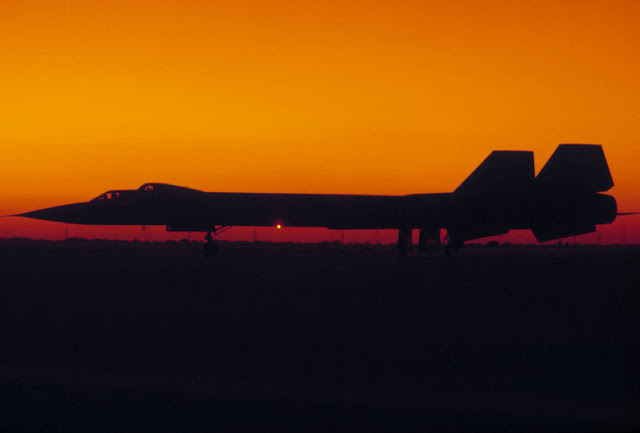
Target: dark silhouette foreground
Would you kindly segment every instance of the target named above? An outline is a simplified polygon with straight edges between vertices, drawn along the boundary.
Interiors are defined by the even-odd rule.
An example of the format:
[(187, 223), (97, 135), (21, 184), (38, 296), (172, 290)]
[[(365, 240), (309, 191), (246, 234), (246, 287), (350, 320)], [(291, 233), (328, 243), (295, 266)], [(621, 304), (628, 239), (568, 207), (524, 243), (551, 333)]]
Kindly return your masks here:
[(488, 430), (637, 430), (640, 425), (638, 329), (640, 325), (637, 273), (640, 250), (636, 247), (553, 247), (469, 248), (455, 261), (431, 251), (406, 262), (389, 247), (224, 244), (219, 261), (195, 260), (199, 245), (186, 243), (62, 242), (0, 242), (0, 303), (2, 358), (0, 364), (0, 431), (84, 431), (357, 430), (361, 431)]

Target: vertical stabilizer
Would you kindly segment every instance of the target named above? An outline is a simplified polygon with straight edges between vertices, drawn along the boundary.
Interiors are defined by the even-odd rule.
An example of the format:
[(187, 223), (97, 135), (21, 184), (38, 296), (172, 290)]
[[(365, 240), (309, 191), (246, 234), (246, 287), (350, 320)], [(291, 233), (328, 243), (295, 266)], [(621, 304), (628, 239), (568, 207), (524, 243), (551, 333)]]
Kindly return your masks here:
[(601, 192), (609, 190), (614, 185), (602, 147), (598, 145), (574, 144), (563, 144), (558, 147), (537, 176), (536, 182), (539, 186), (553, 189), (570, 190), (590, 192)]
[(497, 194), (521, 191), (531, 185), (535, 177), (533, 152), (527, 151), (493, 151), (468, 177), (454, 192), (458, 194)]

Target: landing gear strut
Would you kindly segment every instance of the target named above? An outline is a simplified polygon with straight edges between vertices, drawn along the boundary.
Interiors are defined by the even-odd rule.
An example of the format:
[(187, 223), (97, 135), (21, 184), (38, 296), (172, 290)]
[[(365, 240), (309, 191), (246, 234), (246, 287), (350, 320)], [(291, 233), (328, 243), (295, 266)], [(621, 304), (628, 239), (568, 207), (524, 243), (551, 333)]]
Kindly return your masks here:
[(450, 237), (447, 233), (444, 240), (445, 242), (443, 247), (443, 251), (446, 255), (450, 257), (457, 256), (462, 248), (464, 247), (464, 241), (459, 241), (454, 239), (450, 239)]
[(417, 248), (415, 244), (412, 244), (412, 235), (413, 229), (409, 228), (400, 228), (398, 232), (398, 240), (397, 245), (399, 254), (402, 256), (415, 256), (417, 252)]
[(205, 257), (214, 257), (217, 255), (219, 248), (217, 242), (213, 239), (212, 232), (210, 231), (206, 234), (205, 238), (206, 242), (203, 246), (203, 253)]
[(221, 233), (225, 231), (231, 227), (229, 226), (221, 226), (217, 228), (214, 226), (213, 230), (209, 230), (205, 236), (206, 243), (203, 246), (203, 255), (208, 258), (212, 258), (216, 256), (219, 250), (218, 243), (215, 241), (213, 236)]

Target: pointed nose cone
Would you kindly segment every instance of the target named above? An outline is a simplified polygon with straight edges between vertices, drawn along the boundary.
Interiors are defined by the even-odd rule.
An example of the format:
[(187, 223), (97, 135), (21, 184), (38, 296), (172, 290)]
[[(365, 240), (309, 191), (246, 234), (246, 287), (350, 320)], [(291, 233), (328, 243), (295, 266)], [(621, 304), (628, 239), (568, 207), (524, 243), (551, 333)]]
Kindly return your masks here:
[(81, 223), (87, 218), (87, 208), (86, 203), (78, 203), (67, 205), (59, 206), (32, 211), (17, 215), (23, 217), (42, 220), (69, 223)]

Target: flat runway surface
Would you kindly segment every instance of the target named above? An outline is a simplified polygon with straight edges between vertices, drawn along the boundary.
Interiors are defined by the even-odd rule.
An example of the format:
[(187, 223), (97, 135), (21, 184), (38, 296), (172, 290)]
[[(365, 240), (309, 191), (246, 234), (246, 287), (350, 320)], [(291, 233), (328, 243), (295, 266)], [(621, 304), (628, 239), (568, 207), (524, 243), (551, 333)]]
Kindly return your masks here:
[(466, 247), (462, 256), (452, 259), (431, 251), (409, 259), (398, 257), (391, 246), (223, 244), (217, 259), (204, 260), (196, 243), (139, 243), (96, 241), (50, 242), (0, 239), (0, 430), (52, 431), (177, 430), (366, 430), (640, 430), (640, 247)]

